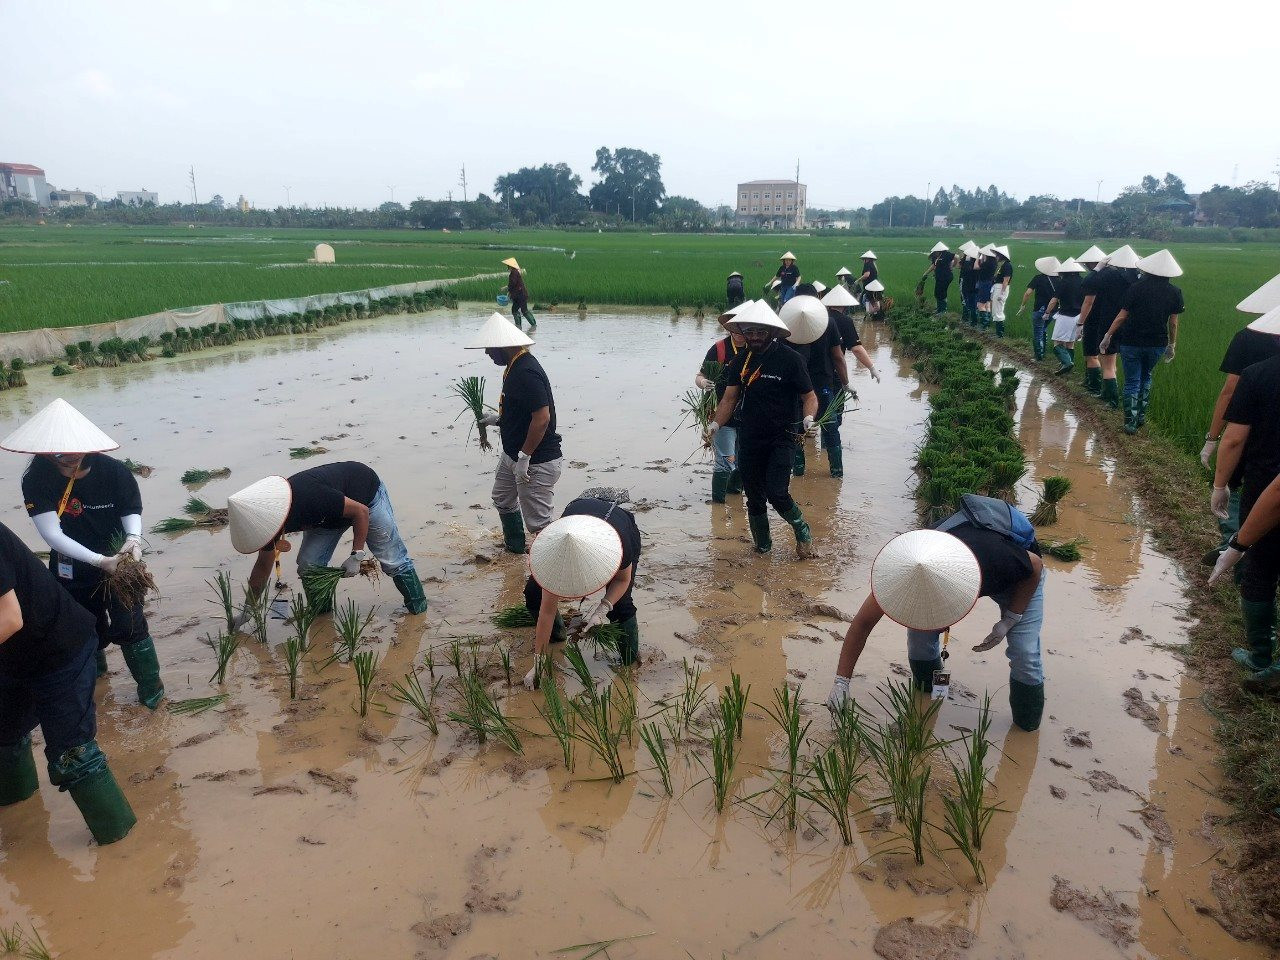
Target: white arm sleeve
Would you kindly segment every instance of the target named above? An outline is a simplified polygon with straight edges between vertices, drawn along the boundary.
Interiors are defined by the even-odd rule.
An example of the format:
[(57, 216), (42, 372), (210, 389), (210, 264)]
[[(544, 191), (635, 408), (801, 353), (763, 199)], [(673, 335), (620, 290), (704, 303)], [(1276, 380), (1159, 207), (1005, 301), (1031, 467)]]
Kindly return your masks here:
[(33, 520), (38, 532), (52, 550), (63, 556), (81, 561), (96, 566), (102, 561), (103, 556), (74, 541), (63, 532), (56, 512), (51, 511), (34, 516)]
[(134, 537), (141, 538), (142, 530), (142, 519), (140, 513), (121, 516), (122, 527), (127, 537)]

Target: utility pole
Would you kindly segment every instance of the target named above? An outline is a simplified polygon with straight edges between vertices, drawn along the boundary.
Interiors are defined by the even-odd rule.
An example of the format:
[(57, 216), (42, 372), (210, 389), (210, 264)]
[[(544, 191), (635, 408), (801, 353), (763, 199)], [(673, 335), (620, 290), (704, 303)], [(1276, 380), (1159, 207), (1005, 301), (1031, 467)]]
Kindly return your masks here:
[(292, 208), (291, 197), (291, 188), (287, 185), (282, 187), (286, 192), (286, 208)]
[(1100, 178), (1097, 182), (1097, 191), (1095, 197), (1095, 204), (1100, 204), (1100, 194), (1101, 186), (1104, 181)]
[(893, 225), (893, 218), (894, 202), (891, 198), (890, 204), (890, 208), (888, 226), (891, 229)]
[(930, 210), (932, 193), (931, 186), (931, 181), (929, 181), (926, 188), (924, 221), (923, 226), (928, 227), (930, 223), (929, 214)]
[(636, 219), (636, 192), (639, 186), (638, 184), (633, 186), (632, 195), (632, 222), (634, 223)]
[(390, 192), (390, 199), (393, 204), (395, 201), (394, 195), (395, 185), (387, 185)]
[(452, 190), (447, 190), (446, 193), (447, 198), (447, 202), (452, 202)]
[(467, 181), (465, 163), (461, 166), (461, 173), (459, 183), (463, 192), (463, 202), (467, 203)]
[(198, 198), (195, 175), (193, 166), (191, 166), (189, 170), (189, 176), (190, 186), (192, 193), (192, 201), (193, 205), (198, 204)]

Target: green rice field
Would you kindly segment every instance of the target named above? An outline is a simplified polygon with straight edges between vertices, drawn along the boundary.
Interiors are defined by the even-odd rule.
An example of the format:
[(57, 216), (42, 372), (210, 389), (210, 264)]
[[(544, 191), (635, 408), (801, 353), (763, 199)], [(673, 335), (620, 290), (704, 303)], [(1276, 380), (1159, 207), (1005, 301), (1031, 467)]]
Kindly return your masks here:
[[(794, 250), (804, 276), (831, 283), (839, 266), (857, 270), (857, 255), (870, 245), (878, 252), (882, 278), (893, 298), (910, 298), (933, 237), (677, 235), (553, 231), (482, 232), (247, 230), (205, 227), (144, 228), (52, 225), (0, 227), (0, 331), (101, 322), (207, 303), (290, 297), (405, 282), (503, 271), (500, 261), (513, 253), (523, 265), (533, 304), (622, 304), (710, 308), (724, 299), (724, 279), (731, 270), (743, 272), (750, 296), (772, 277), (783, 249)], [(1187, 273), (1179, 282), (1186, 300), (1175, 364), (1159, 369), (1153, 390), (1151, 421), (1194, 455), (1199, 447), (1222, 376), (1216, 371), (1227, 342), (1247, 318), (1233, 309), (1236, 302), (1280, 270), (1280, 245), (1175, 244), (1170, 246)], [(1015, 259), (1014, 287), (1009, 306), (1009, 336), (1030, 338), (1030, 318), (1013, 314), (1037, 256), (1079, 254), (1087, 242), (1012, 241), (1000, 236), (975, 235), (974, 240), (1008, 242)], [(504, 282), (496, 279), (461, 284), (456, 291), (463, 300), (491, 301)], [(332, 243), (339, 262), (333, 266), (305, 265), (315, 242)], [(1132, 241), (1139, 253), (1153, 252), (1156, 243)], [(946, 238), (954, 248), (965, 236), (949, 232)], [(1100, 242), (1108, 250), (1121, 241)]]

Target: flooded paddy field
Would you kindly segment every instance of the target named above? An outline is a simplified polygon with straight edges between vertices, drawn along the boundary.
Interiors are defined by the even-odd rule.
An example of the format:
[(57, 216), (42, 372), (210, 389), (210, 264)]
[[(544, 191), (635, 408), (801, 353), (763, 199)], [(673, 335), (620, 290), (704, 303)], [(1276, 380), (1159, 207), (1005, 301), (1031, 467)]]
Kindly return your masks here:
[[(448, 385), (459, 376), (484, 375), (494, 404), (502, 370), (464, 345), (487, 311), (477, 308), (349, 324), (315, 334), (54, 379), (38, 371), (25, 392), (0, 398), (10, 426), (62, 395), (122, 444), (117, 454), (156, 468), (142, 483), (146, 525), (179, 514), (193, 491), (216, 507), (253, 479), (335, 459), (362, 459), (381, 474), (431, 603), (426, 616), (406, 617), (390, 582), (344, 581), (339, 595), (376, 608), (367, 644), (382, 657), (370, 716), (358, 717), (352, 667), (322, 664), (333, 627), (322, 617), (298, 701), (290, 701), (281, 646), (289, 627), (275, 621), (268, 647), (246, 639), (228, 672), (226, 705), (195, 717), (141, 709), (117, 650), (98, 689), (100, 741), (140, 820), (126, 841), (98, 849), (69, 800), (44, 784), (38, 797), (0, 812), (0, 925), (36, 925), (55, 955), (148, 958), (251, 956), (475, 958), (549, 956), (565, 946), (619, 938), (610, 957), (872, 956), (926, 957), (945, 936), (964, 957), (1256, 957), (1266, 952), (1231, 938), (1215, 913), (1219, 803), (1210, 719), (1171, 647), (1186, 639), (1179, 569), (1151, 546), (1139, 505), (1100, 447), (1040, 378), (1026, 376), (1017, 396), (1020, 437), (1033, 469), (1020, 485), (1021, 507), (1032, 509), (1042, 476), (1065, 474), (1074, 481), (1053, 536), (1087, 538), (1080, 563), (1046, 562), (1046, 720), (1036, 735), (1010, 729), (1003, 650), (970, 653), (997, 615), (985, 600), (952, 634), (953, 687), (935, 726), (941, 738), (972, 728), (984, 690), (993, 696), (992, 797), (1001, 803), (981, 850), (989, 883), (982, 887), (941, 834), (918, 868), (891, 818), (868, 812), (850, 848), (816, 811), (791, 835), (741, 801), (716, 815), (696, 736), (672, 753), (673, 798), (666, 797), (638, 736), (622, 749), (628, 778), (614, 785), (583, 748), (570, 774), (536, 709), (542, 698), (495, 678), (506, 711), (526, 730), (523, 755), (469, 737), (443, 718), (434, 737), (386, 693), (433, 650), (438, 676), (451, 638), (475, 636), (512, 645), (517, 679), (528, 669), (532, 630), (497, 630), (491, 614), (520, 600), (525, 561), (504, 552), (489, 492), (494, 461), (469, 435)], [(816, 448), (792, 489), (813, 529), (817, 557), (797, 562), (778, 518), (772, 557), (753, 554), (741, 500), (708, 504), (710, 467), (692, 430), (677, 427), (679, 400), (718, 330), (714, 322), (639, 314), (545, 314), (534, 348), (553, 384), (565, 457), (557, 507), (594, 484), (629, 488), (644, 542), (636, 591), (644, 666), (636, 673), (642, 711), (682, 687), (686, 659), (719, 688), (734, 670), (751, 689), (734, 793), (742, 801), (769, 786), (782, 738), (762, 707), (782, 683), (800, 687), (813, 740), (827, 737), (826, 698), (846, 620), (866, 593), (871, 561), (884, 541), (915, 524), (912, 465), (929, 407), (909, 365), (897, 362), (883, 326), (860, 327), (884, 382), (855, 373), (859, 408), (844, 415), (845, 478), (832, 480)], [(225, 569), (242, 584), (252, 559), (234, 554), (225, 530), (148, 536), (161, 597), (148, 606), (169, 699), (212, 695), (213, 655), (201, 637), (220, 623), (206, 582)], [(873, 713), (875, 687), (906, 672), (905, 635), (887, 620), (874, 632), (851, 691)], [(27, 458), (0, 454), (0, 478), (12, 505), (0, 518), (35, 548), (43, 548), (21, 506), (18, 481)], [(188, 467), (231, 468), (231, 477), (189, 490), (178, 479)], [(310, 461), (290, 461), (288, 449), (315, 443), (329, 452)], [(907, 916), (942, 932), (903, 927)]]

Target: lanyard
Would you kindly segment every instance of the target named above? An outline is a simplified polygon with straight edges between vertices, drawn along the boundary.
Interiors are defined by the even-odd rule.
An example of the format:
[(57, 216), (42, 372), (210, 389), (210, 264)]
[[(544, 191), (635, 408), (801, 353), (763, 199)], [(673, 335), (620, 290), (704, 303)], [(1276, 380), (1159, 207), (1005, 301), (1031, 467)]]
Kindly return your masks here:
[[(57, 515), (60, 520), (68, 504), (76, 477), (74, 472), (69, 480), (60, 501), (57, 511)], [(77, 467), (77, 473), (79, 468)]]
[[(520, 358), (528, 352), (527, 347), (522, 347), (516, 355), (508, 363), (504, 371), (502, 379), (504, 384), (513, 366)], [(499, 403), (499, 416), (502, 416), (505, 394), (500, 392)]]

